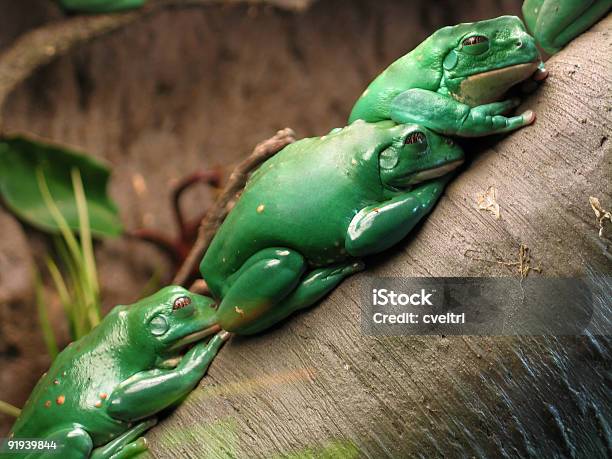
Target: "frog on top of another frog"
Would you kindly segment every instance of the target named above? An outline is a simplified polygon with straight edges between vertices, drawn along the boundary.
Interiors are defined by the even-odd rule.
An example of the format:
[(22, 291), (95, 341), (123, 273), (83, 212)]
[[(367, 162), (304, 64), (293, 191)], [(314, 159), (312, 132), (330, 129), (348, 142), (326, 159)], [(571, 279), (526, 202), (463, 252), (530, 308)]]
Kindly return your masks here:
[(413, 123), (421, 125), (441, 134), (469, 137), (481, 136), (512, 131), (532, 123), (536, 117), (531, 110), (517, 116), (506, 116), (508, 112), (517, 107), (521, 101), (517, 98), (501, 100), (510, 88), (531, 78), (538, 81), (544, 79), (546, 75), (535, 41), (519, 18), (514, 16), (503, 16), (494, 19), (445, 27), (435, 32), (412, 51), (395, 61), (374, 80), (363, 93), (354, 106), (349, 119), (351, 123), (359, 119), (372, 122), (390, 119), (398, 123)]

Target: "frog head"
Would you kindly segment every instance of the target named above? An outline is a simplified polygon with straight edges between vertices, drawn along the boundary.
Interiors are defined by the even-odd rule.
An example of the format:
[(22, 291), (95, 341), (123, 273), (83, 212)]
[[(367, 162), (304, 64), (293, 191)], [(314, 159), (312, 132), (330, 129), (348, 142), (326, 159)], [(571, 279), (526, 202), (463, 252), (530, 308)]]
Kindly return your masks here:
[(214, 321), (215, 312), (213, 300), (205, 296), (195, 294), (179, 286), (169, 286), (125, 309), (123, 313), (127, 314), (129, 341), (141, 349), (150, 349), (157, 355), (167, 355), (180, 352), (184, 347), (211, 334), (211, 327)]
[(533, 37), (529, 35), (522, 21), (516, 16), (503, 16), (498, 18), (472, 23), (467, 23), (441, 28), (422, 44), (428, 43), (423, 52), (431, 53), (436, 65), (441, 65), (442, 75), (440, 87), (445, 88), (454, 99), (471, 106), (480, 105), (498, 100), (511, 87), (533, 75), (537, 69), (541, 59)]
[(384, 187), (391, 190), (406, 190), (422, 182), (445, 175), (458, 167), (463, 163), (464, 157), (463, 150), (451, 139), (437, 134), (423, 127), (416, 125), (400, 125), (392, 129), (394, 133), (393, 140), (379, 155), (379, 162), (380, 178)]

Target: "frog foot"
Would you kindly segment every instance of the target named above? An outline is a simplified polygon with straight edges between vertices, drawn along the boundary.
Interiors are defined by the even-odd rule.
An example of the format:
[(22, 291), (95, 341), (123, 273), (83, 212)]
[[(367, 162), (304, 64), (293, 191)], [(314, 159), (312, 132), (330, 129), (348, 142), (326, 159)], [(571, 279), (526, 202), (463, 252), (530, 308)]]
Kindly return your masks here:
[(545, 68), (545, 64), (542, 62), (538, 67), (534, 73), (532, 77), (533, 80), (538, 82), (542, 82), (543, 81), (548, 77), (549, 73), (547, 69)]
[(548, 78), (549, 73), (545, 66), (544, 62), (541, 62), (538, 67), (533, 74), (530, 79), (526, 80), (521, 86), (521, 92), (525, 94), (529, 94), (534, 92), (539, 86), (542, 82)]
[(495, 102), (474, 107), (470, 111), (467, 116), (463, 121), (459, 133), (466, 137), (496, 134), (513, 131), (531, 124), (535, 121), (536, 115), (532, 110), (528, 110), (517, 116), (502, 116), (520, 104), (520, 99), (513, 98), (508, 100), (500, 102)]

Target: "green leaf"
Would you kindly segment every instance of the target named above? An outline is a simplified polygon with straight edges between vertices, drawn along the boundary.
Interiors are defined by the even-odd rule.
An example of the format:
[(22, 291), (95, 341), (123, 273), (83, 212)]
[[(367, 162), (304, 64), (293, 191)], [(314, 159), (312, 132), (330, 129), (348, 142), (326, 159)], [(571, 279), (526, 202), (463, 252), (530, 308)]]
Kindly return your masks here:
[(50, 210), (43, 199), (37, 178), (37, 171), (42, 171), (52, 198), (71, 230), (80, 232), (78, 206), (74, 191), (72, 170), (77, 168), (82, 179), (92, 234), (96, 236), (118, 236), (123, 230), (118, 216), (117, 207), (106, 193), (110, 172), (106, 165), (87, 156), (67, 149), (18, 136), (0, 138), (0, 192), (7, 206), (19, 217), (39, 229), (53, 233), (59, 233), (60, 229)]

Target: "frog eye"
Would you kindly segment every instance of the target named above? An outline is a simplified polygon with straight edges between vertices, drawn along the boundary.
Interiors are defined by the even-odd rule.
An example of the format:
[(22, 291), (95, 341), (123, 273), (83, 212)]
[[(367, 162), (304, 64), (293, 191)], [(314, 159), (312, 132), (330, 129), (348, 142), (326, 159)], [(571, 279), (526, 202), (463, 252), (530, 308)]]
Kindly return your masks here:
[(174, 302), (172, 309), (175, 310), (181, 309), (188, 306), (192, 303), (192, 301), (189, 297), (185, 296), (177, 298)]
[(425, 134), (419, 131), (415, 131), (415, 132), (410, 133), (406, 138), (404, 142), (405, 145), (420, 144), (426, 143), (426, 138)]
[(476, 35), (467, 38), (462, 41), (463, 46), (469, 46), (487, 42), (488, 40), (489, 39), (483, 36)]
[(462, 47), (463, 51), (467, 53), (472, 55), (476, 55), (481, 54), (489, 50), (489, 40), (487, 37), (480, 35), (474, 35), (464, 39), (462, 42)]

